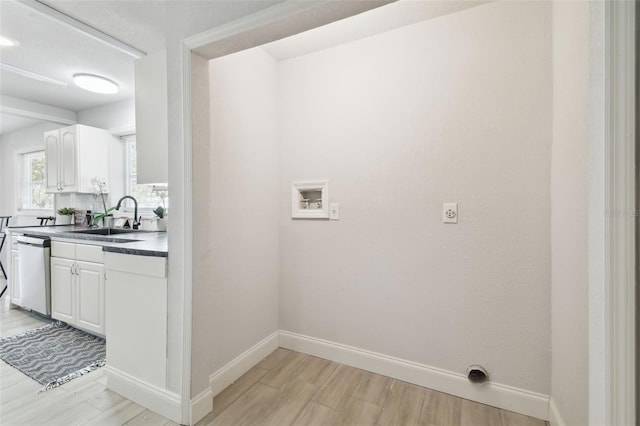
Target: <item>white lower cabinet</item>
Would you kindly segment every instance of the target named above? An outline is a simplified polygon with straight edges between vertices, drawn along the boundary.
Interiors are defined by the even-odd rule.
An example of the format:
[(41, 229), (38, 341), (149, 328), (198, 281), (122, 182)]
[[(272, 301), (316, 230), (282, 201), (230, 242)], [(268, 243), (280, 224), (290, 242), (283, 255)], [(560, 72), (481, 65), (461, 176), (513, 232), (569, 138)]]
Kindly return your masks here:
[[(109, 284), (107, 290), (106, 308), (109, 321), (107, 325), (107, 367), (108, 387), (134, 401), (145, 405), (144, 399), (134, 390), (151, 386), (161, 389), (166, 389), (167, 373), (167, 258), (133, 255), (105, 252), (105, 264)], [(146, 406), (156, 411), (168, 415), (161, 406)]]
[(76, 264), (77, 297), (78, 301), (77, 306), (77, 310), (76, 325), (81, 328), (105, 335), (105, 276), (104, 265), (100, 264), (78, 261)]
[(50, 261), (51, 267), (51, 290), (52, 318), (71, 324), (75, 324), (75, 311), (74, 307), (75, 303), (74, 296), (75, 280), (74, 274), (72, 273), (75, 260), (52, 257)]
[(95, 260), (102, 260), (102, 247), (81, 244), (57, 242), (52, 243), (51, 272), (52, 318), (65, 322), (76, 327), (95, 334), (105, 336), (105, 271), (103, 263)]

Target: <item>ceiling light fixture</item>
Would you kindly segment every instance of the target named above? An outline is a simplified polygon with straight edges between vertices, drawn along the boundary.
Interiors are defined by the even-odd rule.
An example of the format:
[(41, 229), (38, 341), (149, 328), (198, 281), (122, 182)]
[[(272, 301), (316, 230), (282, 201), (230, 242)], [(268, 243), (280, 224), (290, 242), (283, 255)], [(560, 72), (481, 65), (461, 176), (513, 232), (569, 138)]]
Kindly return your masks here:
[(4, 63), (0, 63), (0, 70), (11, 72), (24, 77), (43, 82), (63, 87), (67, 86), (67, 83), (62, 81), (58, 80), (21, 68), (11, 65)]
[(103, 77), (97, 75), (82, 73), (74, 74), (73, 78), (75, 84), (79, 87), (92, 92), (104, 94), (113, 94), (118, 93), (119, 87), (117, 83)]
[(5, 47), (11, 47), (18, 46), (20, 43), (16, 40), (0, 35), (0, 46)]

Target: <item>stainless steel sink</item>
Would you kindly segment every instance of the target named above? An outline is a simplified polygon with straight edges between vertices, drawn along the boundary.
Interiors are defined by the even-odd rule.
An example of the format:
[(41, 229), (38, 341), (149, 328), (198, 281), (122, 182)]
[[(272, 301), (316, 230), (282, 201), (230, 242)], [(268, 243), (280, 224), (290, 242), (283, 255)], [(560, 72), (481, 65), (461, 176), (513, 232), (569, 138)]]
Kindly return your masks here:
[(143, 232), (139, 230), (134, 229), (112, 228), (95, 228), (91, 229), (86, 229), (74, 231), (69, 231), (76, 234), (102, 235), (107, 236), (111, 235), (124, 234)]

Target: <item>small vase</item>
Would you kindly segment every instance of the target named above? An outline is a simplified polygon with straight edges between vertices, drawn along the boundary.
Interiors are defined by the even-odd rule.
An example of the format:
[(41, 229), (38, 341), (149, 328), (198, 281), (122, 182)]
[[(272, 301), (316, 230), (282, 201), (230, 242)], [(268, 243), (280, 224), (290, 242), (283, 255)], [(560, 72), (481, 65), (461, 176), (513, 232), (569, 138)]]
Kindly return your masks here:
[(161, 232), (165, 232), (167, 229), (167, 219), (165, 218), (158, 218), (156, 224), (157, 231)]
[(72, 216), (70, 215), (61, 215), (57, 214), (56, 217), (55, 225), (70, 225)]

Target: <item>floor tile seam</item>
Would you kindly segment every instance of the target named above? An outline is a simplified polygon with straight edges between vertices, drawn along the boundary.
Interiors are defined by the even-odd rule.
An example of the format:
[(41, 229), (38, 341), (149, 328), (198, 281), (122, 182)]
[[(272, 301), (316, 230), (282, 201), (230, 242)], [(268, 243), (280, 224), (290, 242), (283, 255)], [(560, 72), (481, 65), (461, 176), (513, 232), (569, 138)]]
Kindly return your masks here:
[(288, 425), (289, 426), (295, 425), (299, 418), (312, 401), (312, 399), (310, 399), (299, 411), (294, 417)]
[[(330, 383), (332, 377), (338, 368), (341, 364), (336, 362), (331, 361), (331, 363), (335, 365), (331, 372), (327, 375), (327, 377), (322, 384), (319, 385), (318, 393), (324, 390), (326, 386)], [(317, 392), (314, 396), (314, 399), (317, 395)], [(322, 404), (320, 405), (325, 405), (323, 404)]]
[[(318, 386), (316, 391), (311, 397), (305, 406), (305, 407), (309, 405), (312, 402), (319, 403), (317, 404), (322, 405), (326, 407), (327, 406), (316, 401), (316, 399), (318, 395), (322, 390), (324, 388), (324, 384)], [(298, 415), (304, 411), (304, 409), (302, 409)], [(328, 377), (325, 382), (325, 384), (328, 380)], [(330, 408), (332, 407), (328, 407), (326, 408)], [(330, 373), (333, 374), (333, 373), (334, 372)]]
[[(259, 383), (260, 383), (259, 379), (258, 381), (256, 381), (250, 386), (242, 392), (235, 398), (228, 404), (214, 417), (211, 419), (213, 420), (219, 417), (237, 401), (251, 389)], [(223, 389), (223, 391), (221, 393), (225, 391)], [(229, 387), (225, 388), (226, 389)]]
[[(367, 400), (360, 398), (355, 395), (355, 392), (352, 393), (354, 394), (350, 397), (349, 401), (344, 405), (345, 409), (353, 399), (357, 400), (364, 403), (368, 403), (373, 405), (379, 408), (379, 410), (374, 422), (377, 425), (380, 418), (383, 412), (383, 406), (379, 405)], [(343, 409), (344, 412), (344, 407)]]

